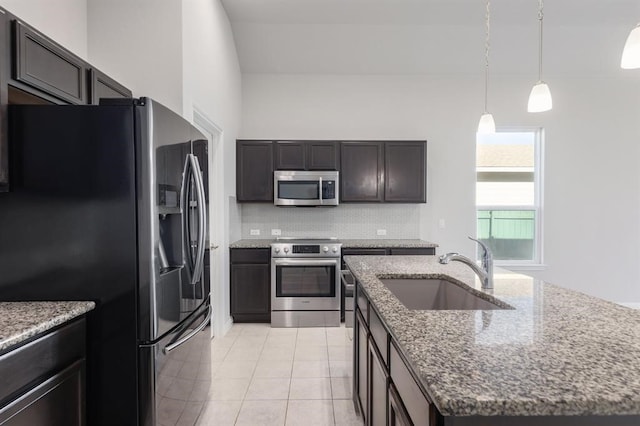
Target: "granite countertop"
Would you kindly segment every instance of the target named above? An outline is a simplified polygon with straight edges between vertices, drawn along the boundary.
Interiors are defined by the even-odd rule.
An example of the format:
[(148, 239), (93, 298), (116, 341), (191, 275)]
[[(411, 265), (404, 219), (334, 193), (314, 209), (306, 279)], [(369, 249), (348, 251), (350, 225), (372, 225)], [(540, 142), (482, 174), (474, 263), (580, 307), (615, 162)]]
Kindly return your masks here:
[[(438, 245), (424, 240), (416, 239), (340, 239), (343, 248), (388, 248), (423, 248), (438, 247)], [(270, 248), (270, 244), (276, 240), (274, 239), (241, 239), (230, 244), (230, 248)]]
[[(640, 311), (635, 310), (537, 280), (527, 276), (496, 268), (494, 276), (494, 289), (482, 291), (479, 281), (469, 267), (459, 262), (441, 265), (435, 256), (345, 256), (346, 261), (422, 382), (424, 388), (441, 413), (446, 416), (461, 416), (614, 415), (640, 415)], [(487, 299), (497, 298), (515, 309), (476, 311), (448, 311), (408, 310), (378, 278), (404, 278), (450, 277), (460, 285), (470, 287)]]
[(43, 332), (73, 319), (95, 308), (95, 303), (82, 301), (74, 302), (0, 302), (0, 352), (5, 350)]

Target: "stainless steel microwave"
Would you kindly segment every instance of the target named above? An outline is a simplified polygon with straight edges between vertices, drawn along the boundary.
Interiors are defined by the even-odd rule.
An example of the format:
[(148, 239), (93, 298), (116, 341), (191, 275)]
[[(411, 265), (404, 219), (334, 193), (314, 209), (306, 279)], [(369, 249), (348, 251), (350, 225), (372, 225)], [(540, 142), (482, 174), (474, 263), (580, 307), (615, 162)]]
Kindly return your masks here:
[(339, 171), (274, 171), (274, 204), (277, 206), (337, 206), (339, 202)]

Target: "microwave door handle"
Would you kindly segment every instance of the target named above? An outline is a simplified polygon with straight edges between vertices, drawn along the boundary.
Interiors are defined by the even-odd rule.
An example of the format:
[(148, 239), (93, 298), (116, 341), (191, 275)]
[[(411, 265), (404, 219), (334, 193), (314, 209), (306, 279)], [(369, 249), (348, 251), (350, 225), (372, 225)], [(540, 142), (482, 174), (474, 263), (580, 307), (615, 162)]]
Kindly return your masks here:
[(322, 188), (323, 182), (322, 177), (320, 177), (319, 180), (319, 200), (320, 204), (323, 204), (323, 186)]
[(200, 277), (202, 273), (204, 262), (206, 235), (206, 205), (205, 192), (202, 174), (197, 157), (191, 154), (192, 168), (196, 184), (197, 194), (198, 230), (197, 250), (196, 251), (197, 255), (194, 268), (194, 274), (192, 278), (192, 284), (194, 285), (200, 281)]

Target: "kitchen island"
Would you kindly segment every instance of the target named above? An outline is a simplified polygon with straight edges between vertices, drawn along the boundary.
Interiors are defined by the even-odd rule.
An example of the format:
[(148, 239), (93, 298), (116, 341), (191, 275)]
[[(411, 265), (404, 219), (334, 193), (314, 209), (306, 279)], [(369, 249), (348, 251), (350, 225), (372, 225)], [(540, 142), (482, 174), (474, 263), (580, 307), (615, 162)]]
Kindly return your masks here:
[(95, 303), (90, 301), (40, 301), (36, 302), (0, 302), (0, 424), (17, 425), (45, 424), (53, 426), (86, 425), (85, 365), (86, 349), (86, 314), (95, 308)]
[[(370, 311), (371, 335), (378, 319), (388, 335), (388, 349), (382, 339), (378, 339), (376, 350), (390, 366), (389, 382), (393, 384), (393, 351), (397, 350), (427, 402), (431, 405), (431, 424), (456, 425), (559, 424), (566, 425), (579, 424), (640, 425), (640, 312), (506, 270), (496, 269), (494, 290), (482, 290), (479, 281), (469, 267), (459, 262), (441, 265), (435, 256), (346, 256), (344, 260), (358, 282), (357, 291)], [(379, 280), (386, 278), (438, 278), (452, 281), (484, 299), (496, 302), (505, 309), (479, 310), (410, 310)]]

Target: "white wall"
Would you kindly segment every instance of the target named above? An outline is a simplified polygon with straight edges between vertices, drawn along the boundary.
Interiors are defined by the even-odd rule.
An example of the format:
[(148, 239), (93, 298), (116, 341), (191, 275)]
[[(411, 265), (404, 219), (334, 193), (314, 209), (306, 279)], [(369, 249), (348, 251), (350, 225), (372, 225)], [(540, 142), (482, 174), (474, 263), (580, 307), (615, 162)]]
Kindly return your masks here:
[[(493, 75), (489, 105), (498, 126), (542, 126), (546, 129), (544, 242), (546, 270), (536, 274), (551, 282), (615, 301), (640, 302), (640, 169), (637, 165), (640, 157), (640, 123), (636, 116), (640, 106), (639, 74), (619, 72), (607, 76), (547, 75), (554, 97), (554, 111), (537, 115), (526, 113), (526, 102), (534, 76)], [(483, 106), (483, 78), (479, 75), (445, 75), (401, 76), (244, 74), (243, 79), (243, 116), (241, 136), (247, 138), (366, 139), (428, 139), (427, 204), (421, 207), (420, 237), (440, 244), (439, 252), (460, 251), (473, 256), (474, 248), (465, 236), (475, 234), (475, 131)], [(438, 219), (445, 219), (446, 228), (438, 228)]]
[(108, 0), (86, 0), (88, 16), (88, 58), (91, 63), (132, 90), (135, 96), (149, 96), (177, 112), (182, 114), (183, 78), (182, 6), (182, 0)]
[(237, 239), (238, 233), (233, 231), (240, 228), (240, 217), (235, 200), (235, 140), (238, 136), (241, 111), (241, 74), (231, 27), (226, 14), (219, 0), (184, 0), (182, 4), (183, 70), (182, 90), (183, 100), (182, 114), (188, 119), (192, 119), (194, 106), (223, 131), (222, 144), (209, 154), (213, 156), (214, 167), (210, 172), (210, 201), (212, 221), (212, 228), (218, 227), (218, 233), (214, 230), (213, 235), (220, 239), (211, 242), (220, 247), (213, 255), (217, 256), (216, 264), (221, 266), (222, 273), (213, 279), (214, 303), (220, 303), (216, 312), (217, 332), (223, 332), (222, 328), (229, 319), (229, 262), (227, 249), (229, 242)]
[(0, 5), (21, 19), (74, 53), (83, 59), (87, 59), (87, 0), (0, 0)]

